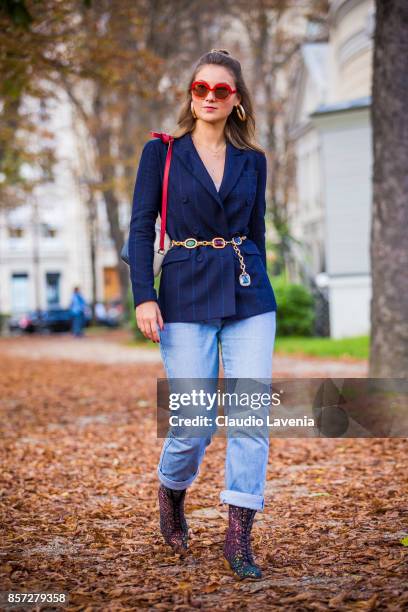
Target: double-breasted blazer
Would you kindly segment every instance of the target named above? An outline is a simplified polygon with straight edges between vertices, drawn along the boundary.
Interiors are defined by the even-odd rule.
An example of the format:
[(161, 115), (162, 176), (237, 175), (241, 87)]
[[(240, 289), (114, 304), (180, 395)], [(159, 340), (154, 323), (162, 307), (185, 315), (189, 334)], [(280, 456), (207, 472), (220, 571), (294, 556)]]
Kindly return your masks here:
[(248, 236), (239, 247), (252, 281), (250, 285), (242, 286), (238, 278), (241, 271), (238, 257), (230, 243), (220, 249), (202, 245), (191, 249), (180, 246), (172, 246), (163, 259), (158, 298), (154, 286), (153, 261), (153, 249), (155, 237), (155, 223), (161, 207), (161, 193), (167, 147), (160, 138), (152, 138), (143, 147), (135, 183), (129, 233), (129, 260), (134, 306), (150, 300), (158, 302), (164, 322), (203, 321), (221, 317), (240, 318), (277, 310), (275, 295), (266, 270), (265, 225), (265, 193), (267, 170), (266, 158), (263, 153), (248, 149), (239, 149), (227, 140), (224, 173), (219, 192), (195, 148), (190, 132), (174, 140), (169, 176), (166, 230), (171, 238), (178, 241), (191, 237), (201, 240), (210, 240), (218, 236), (230, 241), (235, 236)]

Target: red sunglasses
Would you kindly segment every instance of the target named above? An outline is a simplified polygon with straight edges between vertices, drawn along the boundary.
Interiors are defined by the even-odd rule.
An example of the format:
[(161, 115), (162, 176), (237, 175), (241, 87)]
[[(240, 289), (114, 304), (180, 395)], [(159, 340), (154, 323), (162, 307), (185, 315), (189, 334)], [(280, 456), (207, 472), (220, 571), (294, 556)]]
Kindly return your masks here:
[(237, 91), (232, 89), (228, 83), (217, 83), (212, 89), (207, 82), (203, 81), (196, 81), (192, 83), (190, 90), (195, 96), (202, 99), (206, 97), (209, 91), (214, 91), (215, 98), (219, 100), (224, 100)]

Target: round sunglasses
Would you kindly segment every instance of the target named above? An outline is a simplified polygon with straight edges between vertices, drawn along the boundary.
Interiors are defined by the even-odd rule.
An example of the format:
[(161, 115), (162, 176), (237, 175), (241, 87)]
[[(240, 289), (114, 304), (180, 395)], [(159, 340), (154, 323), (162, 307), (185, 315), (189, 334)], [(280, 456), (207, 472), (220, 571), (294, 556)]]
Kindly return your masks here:
[(196, 81), (192, 83), (190, 90), (195, 97), (202, 99), (206, 97), (209, 91), (214, 91), (215, 98), (218, 100), (224, 100), (237, 91), (232, 89), (228, 83), (217, 83), (212, 89), (207, 82), (203, 81)]

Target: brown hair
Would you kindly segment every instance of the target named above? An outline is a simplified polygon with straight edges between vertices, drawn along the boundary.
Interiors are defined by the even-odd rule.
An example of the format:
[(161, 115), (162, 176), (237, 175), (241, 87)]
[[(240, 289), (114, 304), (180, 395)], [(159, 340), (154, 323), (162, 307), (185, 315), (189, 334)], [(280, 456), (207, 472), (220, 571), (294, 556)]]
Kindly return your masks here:
[(191, 102), (192, 98), (190, 88), (196, 77), (197, 72), (203, 65), (212, 64), (224, 66), (231, 74), (234, 79), (235, 84), (235, 88), (241, 97), (241, 103), (244, 108), (246, 116), (246, 120), (241, 122), (235, 108), (231, 113), (227, 119), (225, 126), (225, 136), (235, 147), (243, 149), (252, 149), (261, 152), (265, 151), (254, 141), (255, 127), (255, 120), (252, 102), (242, 74), (241, 65), (239, 61), (230, 55), (228, 51), (224, 49), (213, 49), (201, 56), (195, 65), (186, 92), (186, 97), (182, 105), (178, 116), (177, 123), (178, 127), (173, 131), (171, 135), (178, 138), (193, 130), (195, 121), (191, 111)]

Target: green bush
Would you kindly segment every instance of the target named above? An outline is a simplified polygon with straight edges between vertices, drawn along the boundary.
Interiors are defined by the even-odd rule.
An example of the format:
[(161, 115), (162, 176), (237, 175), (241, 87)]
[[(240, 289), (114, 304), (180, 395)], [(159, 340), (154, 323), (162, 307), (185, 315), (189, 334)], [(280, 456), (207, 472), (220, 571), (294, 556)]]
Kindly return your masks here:
[(276, 298), (278, 311), (277, 314), (277, 336), (311, 336), (313, 333), (313, 325), (315, 316), (314, 309), (314, 302), (312, 294), (302, 285), (288, 282), (283, 275), (271, 279)]

